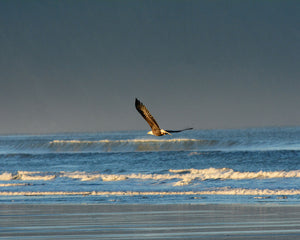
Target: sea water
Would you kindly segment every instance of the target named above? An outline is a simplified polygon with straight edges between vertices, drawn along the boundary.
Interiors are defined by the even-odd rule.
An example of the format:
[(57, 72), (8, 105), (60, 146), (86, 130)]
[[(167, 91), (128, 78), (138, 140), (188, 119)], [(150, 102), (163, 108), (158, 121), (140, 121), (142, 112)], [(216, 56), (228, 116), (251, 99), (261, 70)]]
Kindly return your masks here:
[(300, 127), (268, 128), (225, 130), (191, 130), (167, 136), (158, 137), (147, 135), (145, 131), (128, 131), (116, 132), (37, 135), (12, 135), (0, 136), (0, 203), (102, 203), (131, 204), (148, 203), (153, 204), (176, 203), (270, 203), (289, 204), (300, 203)]

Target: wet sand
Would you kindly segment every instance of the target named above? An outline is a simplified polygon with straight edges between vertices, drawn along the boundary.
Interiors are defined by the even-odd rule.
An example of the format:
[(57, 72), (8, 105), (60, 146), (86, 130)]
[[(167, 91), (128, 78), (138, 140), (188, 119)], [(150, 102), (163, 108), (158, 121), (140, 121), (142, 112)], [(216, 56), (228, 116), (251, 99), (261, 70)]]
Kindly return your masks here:
[(300, 206), (272, 205), (246, 205), (238, 204), (216, 205), (190, 205), (186, 204), (164, 205), (65, 205), (33, 205), (25, 204), (21, 205), (13, 204), (9, 205), (0, 204), (0, 239), (221, 239), (268, 239), (273, 240), (282, 239), (300, 239)]

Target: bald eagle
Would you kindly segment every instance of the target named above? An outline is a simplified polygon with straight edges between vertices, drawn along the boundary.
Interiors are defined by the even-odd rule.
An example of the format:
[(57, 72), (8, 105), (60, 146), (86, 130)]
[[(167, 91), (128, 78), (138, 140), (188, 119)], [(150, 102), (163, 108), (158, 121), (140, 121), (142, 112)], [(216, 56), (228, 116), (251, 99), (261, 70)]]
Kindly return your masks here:
[(148, 132), (148, 134), (158, 136), (167, 135), (165, 134), (171, 135), (171, 133), (179, 132), (187, 130), (191, 130), (193, 128), (188, 128), (180, 130), (167, 130), (161, 129), (156, 121), (144, 104), (142, 103), (136, 98), (135, 101), (135, 106), (137, 110), (150, 126), (152, 130)]

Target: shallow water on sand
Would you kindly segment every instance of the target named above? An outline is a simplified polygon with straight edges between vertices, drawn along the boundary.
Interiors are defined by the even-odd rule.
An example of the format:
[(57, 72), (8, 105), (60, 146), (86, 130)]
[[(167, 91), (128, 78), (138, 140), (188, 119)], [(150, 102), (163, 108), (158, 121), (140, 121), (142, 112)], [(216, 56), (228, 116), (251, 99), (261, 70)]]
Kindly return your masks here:
[(300, 235), (300, 207), (283, 205), (242, 205), (238, 204), (214, 205), (190, 205), (186, 204), (176, 205), (171, 204), (165, 205), (137, 205), (133, 204), (129, 205), (58, 205), (53, 204), (49, 205), (12, 204), (6, 205), (1, 204), (0, 209), (0, 239), (54, 239), (266, 239), (298, 239)]

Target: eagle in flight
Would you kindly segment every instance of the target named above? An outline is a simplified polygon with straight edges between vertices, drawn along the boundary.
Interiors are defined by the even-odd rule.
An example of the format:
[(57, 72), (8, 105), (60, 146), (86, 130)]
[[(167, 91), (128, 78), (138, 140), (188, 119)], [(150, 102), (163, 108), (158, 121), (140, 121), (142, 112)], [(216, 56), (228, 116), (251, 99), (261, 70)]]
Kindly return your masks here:
[(144, 104), (141, 102), (136, 98), (135, 101), (135, 106), (137, 110), (146, 121), (148, 123), (152, 130), (148, 132), (148, 134), (158, 136), (167, 135), (165, 134), (171, 135), (171, 133), (181, 132), (186, 130), (190, 130), (194, 128), (188, 128), (180, 130), (167, 130), (161, 129), (156, 121)]

